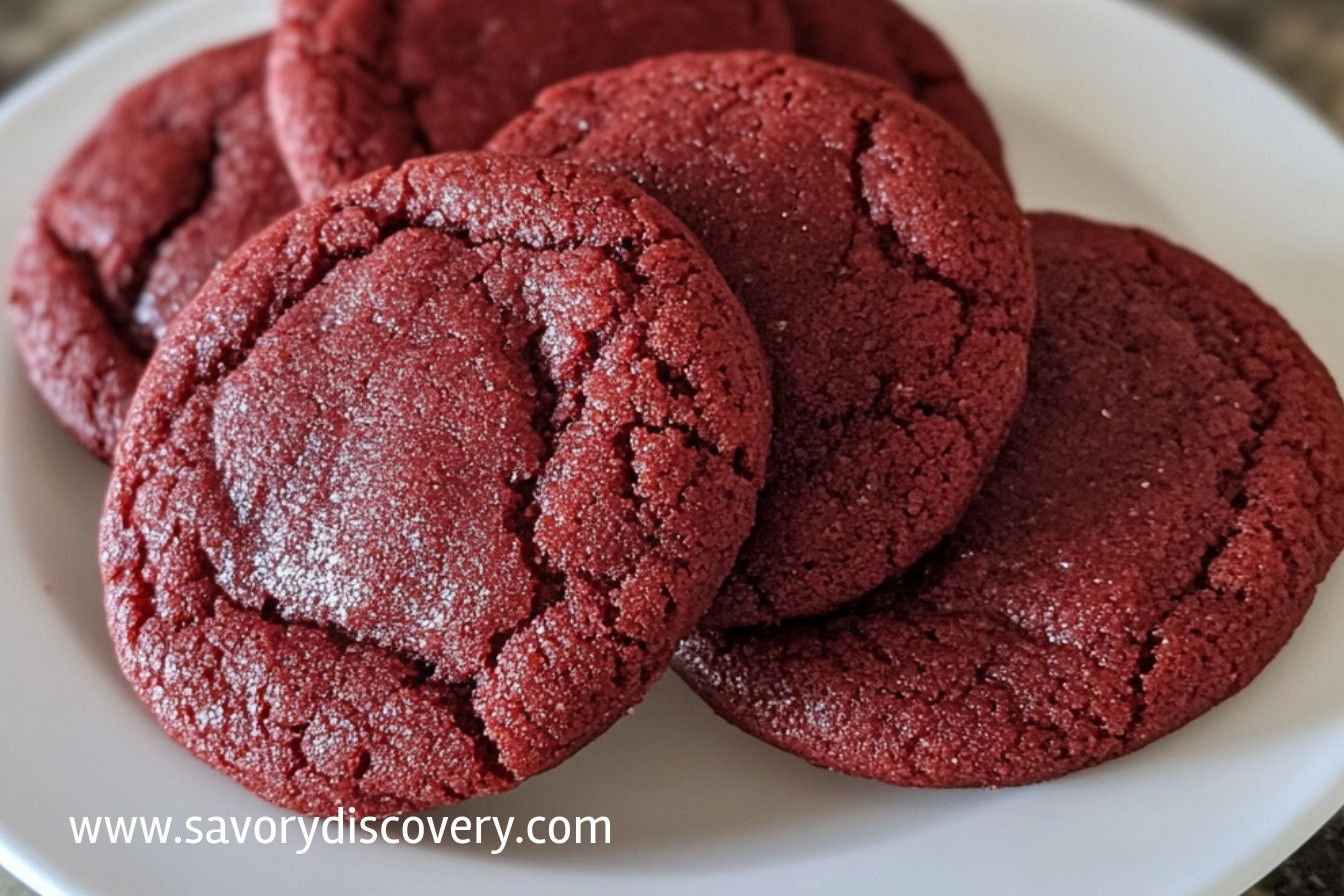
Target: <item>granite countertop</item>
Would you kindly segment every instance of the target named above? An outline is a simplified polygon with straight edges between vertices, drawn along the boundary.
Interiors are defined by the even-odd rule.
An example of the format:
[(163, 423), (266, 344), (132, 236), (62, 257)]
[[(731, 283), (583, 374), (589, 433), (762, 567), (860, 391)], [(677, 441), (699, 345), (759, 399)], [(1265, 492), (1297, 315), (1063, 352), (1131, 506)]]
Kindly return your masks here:
[[(1195, 22), (1255, 58), (1344, 131), (1344, 0), (1143, 0)], [(145, 4), (147, 0), (0, 0), (0, 91), (51, 54), (120, 12)], [(1342, 811), (1301, 849), (1245, 896), (1311, 896), (1315, 894), (1344, 895), (1344, 815)], [(30, 896), (30, 891), (0, 869), (0, 896)]]

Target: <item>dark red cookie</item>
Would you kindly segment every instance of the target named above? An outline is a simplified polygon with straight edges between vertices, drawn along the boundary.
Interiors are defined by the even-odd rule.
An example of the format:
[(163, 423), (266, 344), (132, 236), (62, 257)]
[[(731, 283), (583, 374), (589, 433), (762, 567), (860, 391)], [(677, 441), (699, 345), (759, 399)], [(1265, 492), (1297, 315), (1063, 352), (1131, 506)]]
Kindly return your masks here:
[(151, 360), (120, 440), (100, 536), (109, 626), (125, 675), (168, 733), (198, 756), (274, 803), (309, 813), (394, 814), (499, 791), (559, 763), (605, 729), (642, 697), (711, 601), (751, 523), (770, 433), (765, 363), (746, 316), (693, 237), (666, 210), (629, 184), (558, 163), (459, 155), (426, 158), (370, 176), (268, 228), (225, 263), (180, 317)]
[(676, 658), (680, 674), (725, 718), (758, 737), (825, 767), (907, 786), (1016, 785), (1048, 779), (1134, 750), (1186, 723), (1247, 685), (1288, 640), (1344, 542), (1344, 406), (1328, 373), (1275, 311), (1213, 265), (1146, 233), (1044, 214), (1032, 218), (1041, 294), (1028, 398), (995, 473), (954, 536), (906, 579), (827, 619), (762, 631), (697, 634)]
[(251, 235), (297, 205), (297, 197), (274, 143), (261, 89), (268, 38), (260, 37), (201, 53), (125, 93), (60, 170), (38, 204), (16, 253), (12, 269), (10, 308), (20, 352), (34, 386), (65, 428), (100, 459), (110, 459), (122, 420), (148, 356), (167, 325), (220, 261)]
[(895, 87), (874, 78), (791, 56), (744, 52), (673, 56), (571, 81), (543, 92), (533, 107), (490, 142), (499, 151), (567, 158), (636, 180), (696, 231), (752, 317), (772, 364), (776, 422), (770, 468), (757, 525), (707, 623), (726, 626), (765, 622), (826, 611), (854, 599), (911, 565), (953, 528), (986, 476), (1022, 397), (1035, 290), (1025, 222), (1006, 190), (962, 136)]
[(897, 85), (934, 110), (963, 132), (1007, 183), (1009, 179), (1004, 160), (1002, 143), (989, 112), (969, 83), (958, 62), (939, 36), (893, 0), (783, 0), (796, 33), (796, 52), (804, 56), (878, 76)]
[(538, 90), (561, 79), (676, 51), (748, 48), (791, 49), (792, 31), (781, 0), (478, 0), (281, 0), (279, 26), (270, 56), (269, 101), (285, 157), (304, 197), (311, 199), (376, 168), (430, 152), (479, 148), (495, 130), (525, 108)]

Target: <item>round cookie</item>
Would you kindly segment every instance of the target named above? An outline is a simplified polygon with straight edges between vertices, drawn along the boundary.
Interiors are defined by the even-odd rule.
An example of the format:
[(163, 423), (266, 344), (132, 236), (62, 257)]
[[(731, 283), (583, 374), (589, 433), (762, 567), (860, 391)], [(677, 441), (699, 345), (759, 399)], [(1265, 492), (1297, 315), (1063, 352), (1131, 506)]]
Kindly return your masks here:
[(1186, 723), (1247, 685), (1289, 639), (1344, 542), (1344, 408), (1329, 374), (1278, 314), (1213, 265), (1146, 233), (1041, 214), (1032, 218), (1041, 294), (1028, 398), (994, 475), (954, 536), (911, 575), (825, 620), (801, 622), (772, 631), (704, 632), (686, 641), (676, 668), (719, 714), (744, 730), (819, 765), (904, 786), (1010, 786), (1052, 778), (1134, 750)]
[(120, 440), (100, 535), (108, 624), (125, 676), (168, 733), (195, 754), (275, 804), (315, 815), (403, 813), (502, 790), (557, 764), (604, 730), (642, 697), (709, 604), (750, 527), (769, 440), (768, 379), (747, 317), (693, 237), (664, 209), (630, 184), (561, 164), (476, 155), (434, 156), (371, 175), (268, 228), (228, 260), (180, 317), (151, 360)]
[(953, 123), (978, 148), (1005, 183), (1009, 183), (1002, 143), (989, 112), (969, 83), (956, 59), (938, 35), (893, 0), (783, 0), (796, 34), (796, 51), (799, 55), (872, 74), (894, 83)]
[(281, 0), (279, 25), (270, 55), (269, 101), (284, 155), (304, 197), (313, 200), (332, 188), (379, 167), (428, 153), (479, 148), (494, 131), (526, 107), (538, 90), (561, 79), (676, 51), (750, 48), (791, 49), (793, 32), (779, 0), (490, 0)]
[(101, 460), (110, 459), (121, 424), (146, 360), (167, 325), (221, 261), (251, 235), (297, 205), (298, 198), (274, 143), (261, 89), (268, 38), (263, 36), (203, 52), (139, 85), (123, 95), (61, 168), (38, 202), (16, 252), (11, 273), (10, 312), (21, 355), (33, 385), (64, 427)]
[(1025, 222), (1007, 191), (963, 136), (886, 81), (791, 56), (741, 52), (679, 55), (574, 80), (542, 92), (533, 109), (504, 129), (489, 145), (497, 151), (566, 158), (635, 180), (688, 224), (699, 236), (752, 317), (772, 365), (775, 423), (769, 471), (756, 527), (705, 624), (729, 627), (825, 612), (858, 597), (907, 568), (951, 530), (984, 480), (1026, 387), (1026, 349), (1036, 295)]

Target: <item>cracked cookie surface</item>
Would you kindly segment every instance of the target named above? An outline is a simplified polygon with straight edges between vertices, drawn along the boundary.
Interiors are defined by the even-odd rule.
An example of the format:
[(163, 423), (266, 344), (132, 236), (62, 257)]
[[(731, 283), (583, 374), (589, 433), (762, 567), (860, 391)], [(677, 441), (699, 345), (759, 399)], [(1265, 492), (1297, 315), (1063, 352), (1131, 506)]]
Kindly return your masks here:
[(524, 110), (539, 89), (566, 78), (677, 51), (752, 48), (787, 50), (792, 46), (792, 27), (779, 0), (490, 0), (281, 0), (279, 26), (270, 56), (269, 102), (287, 161), (305, 199), (317, 198), (330, 189), (377, 168), (431, 152), (476, 149), (514, 115)]
[(268, 37), (259, 37), (203, 52), (125, 93), (59, 171), (37, 205), (16, 253), (11, 280), (10, 312), (29, 379), (63, 426), (101, 460), (109, 460), (125, 413), (150, 352), (170, 322), (218, 264), (251, 235), (297, 205), (298, 197), (275, 145), (261, 90)]
[(630, 184), (556, 163), (449, 154), (372, 175), (270, 227), (231, 258), (185, 310), (149, 365), (119, 446), (102, 525), (101, 558), (109, 626), (125, 675), (166, 731), (192, 752), (276, 804), (320, 815), (345, 807), (365, 815), (412, 811), (505, 789), (569, 757), (640, 700), (712, 600), (751, 524), (768, 448), (770, 409), (764, 359), (745, 314), (693, 237), (666, 210)]
[(796, 623), (773, 631), (705, 632), (688, 639), (676, 660), (677, 671), (724, 717), (748, 732), (824, 767), (909, 786), (998, 786), (1044, 780), (1130, 752), (1186, 723), (1247, 685), (1287, 642), (1344, 542), (1344, 408), (1329, 374), (1278, 314), (1213, 265), (1144, 232), (1099, 225), (1060, 215), (1035, 215), (1032, 220), (1041, 295), (1028, 397), (998, 467), (956, 533), (910, 575), (825, 620)]
[(752, 317), (771, 364), (776, 421), (769, 470), (756, 527), (706, 622), (718, 626), (743, 625), (821, 613), (857, 598), (915, 562), (955, 525), (987, 473), (1022, 397), (1035, 289), (1024, 219), (1007, 191), (964, 138), (897, 88), (871, 77), (791, 56), (745, 52), (679, 55), (566, 82), (548, 90), (488, 145), (499, 151), (570, 159), (638, 182), (695, 230)]
[(936, 33), (892, 0), (783, 0), (796, 34), (796, 50), (799, 55), (877, 76), (895, 84), (952, 123), (978, 148), (1005, 183), (1009, 183), (1002, 143), (989, 112), (968, 81), (957, 60)]

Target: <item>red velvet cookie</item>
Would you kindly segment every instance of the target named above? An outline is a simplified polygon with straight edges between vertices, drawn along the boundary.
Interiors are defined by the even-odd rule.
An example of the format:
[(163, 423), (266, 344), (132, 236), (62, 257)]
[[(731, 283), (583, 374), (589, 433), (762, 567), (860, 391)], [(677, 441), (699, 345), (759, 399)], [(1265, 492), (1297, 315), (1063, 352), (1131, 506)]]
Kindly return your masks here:
[(168, 733), (198, 756), (274, 803), (313, 814), (405, 812), (503, 790), (560, 762), (609, 726), (642, 697), (711, 601), (751, 524), (769, 437), (769, 402), (763, 357), (746, 316), (694, 238), (664, 209), (630, 184), (557, 163), (450, 154), (371, 175), (266, 229), (225, 263), (176, 322), (150, 362), (119, 445), (100, 535), (109, 628), (125, 675)]
[(126, 93), (64, 164), (40, 200), (15, 255), (11, 279), (10, 311), (20, 351), (33, 385), (65, 428), (100, 459), (110, 459), (122, 420), (148, 356), (165, 328), (220, 261), (250, 236), (298, 204), (296, 193), (275, 146), (261, 90), (267, 38), (260, 37), (201, 53)]
[(1344, 407), (1331, 377), (1279, 315), (1217, 267), (1146, 233), (1045, 214), (1032, 219), (1041, 295), (1028, 400), (994, 474), (955, 535), (911, 575), (830, 618), (768, 630), (697, 634), (678, 653), (678, 671), (721, 715), (746, 731), (816, 764), (901, 785), (933, 786), (1015, 785), (1054, 777), (1132, 751), (1188, 722), (1247, 685), (1289, 639), (1344, 542)]
[(707, 622), (723, 626), (772, 621), (826, 611), (857, 598), (915, 562), (957, 523), (991, 466), (1022, 397), (1035, 289), (1025, 222), (1007, 191), (964, 137), (897, 88), (871, 77), (791, 56), (741, 52), (678, 55), (577, 79), (550, 89), (489, 144), (498, 151), (566, 158), (637, 181), (696, 231), (750, 314), (772, 363), (776, 423), (768, 478), (756, 527)]
[(495, 130), (524, 109), (538, 90), (558, 80), (676, 51), (749, 48), (790, 49), (793, 34), (780, 0), (487, 0), (280, 0), (280, 23), (270, 56), (269, 101), (285, 157), (304, 197), (311, 199), (376, 168), (430, 152), (479, 148)]
[(938, 112), (970, 139), (1007, 183), (1008, 179), (1001, 140), (988, 111), (967, 80), (956, 59), (936, 33), (892, 0), (783, 0), (795, 28), (797, 54), (875, 75), (898, 85), (921, 102)]

